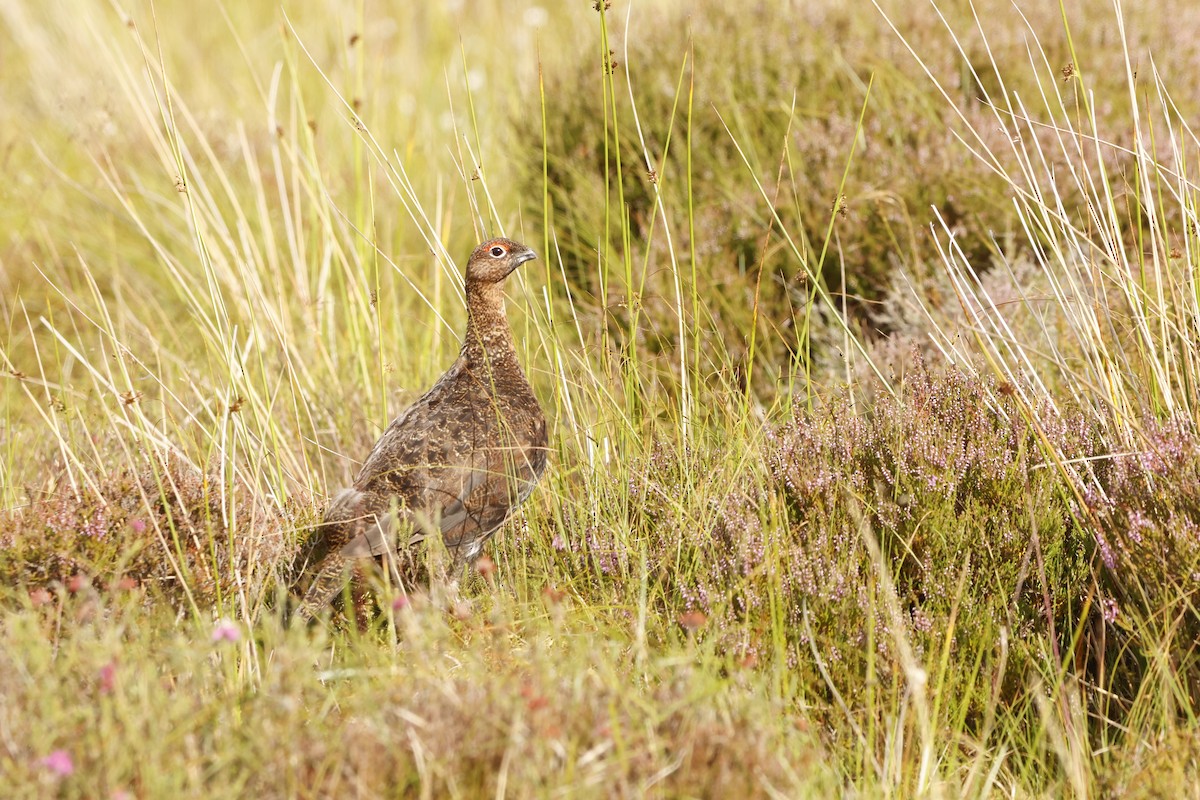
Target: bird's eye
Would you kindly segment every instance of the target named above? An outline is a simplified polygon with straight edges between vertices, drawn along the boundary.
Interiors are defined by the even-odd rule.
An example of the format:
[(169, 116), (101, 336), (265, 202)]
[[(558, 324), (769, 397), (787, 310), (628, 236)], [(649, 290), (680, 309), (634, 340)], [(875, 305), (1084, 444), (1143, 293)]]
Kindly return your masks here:
[(505, 253), (505, 249), (500, 246), (493, 246), (490, 251), (491, 256), (495, 258), (501, 258)]

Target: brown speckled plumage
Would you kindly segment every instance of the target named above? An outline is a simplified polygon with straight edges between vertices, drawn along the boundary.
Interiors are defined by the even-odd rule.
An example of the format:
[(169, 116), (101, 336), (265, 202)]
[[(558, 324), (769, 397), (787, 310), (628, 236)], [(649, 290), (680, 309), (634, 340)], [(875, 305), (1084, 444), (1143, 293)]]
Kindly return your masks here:
[[(304, 581), (308, 585), (296, 615), (311, 620), (340, 592), (357, 559), (396, 554), (391, 566), (412, 566), (411, 548), (431, 533), (441, 533), (455, 575), (477, 558), (484, 543), (528, 495), (545, 469), (547, 458), (546, 420), (518, 361), (504, 306), (503, 281), (517, 266), (535, 257), (528, 247), (502, 237), (481, 244), (470, 256), (466, 271), (467, 327), (459, 357), (432, 388), (390, 424), (372, 449), (353, 485), (333, 497), (310, 547)], [(403, 581), (402, 568), (392, 572)]]

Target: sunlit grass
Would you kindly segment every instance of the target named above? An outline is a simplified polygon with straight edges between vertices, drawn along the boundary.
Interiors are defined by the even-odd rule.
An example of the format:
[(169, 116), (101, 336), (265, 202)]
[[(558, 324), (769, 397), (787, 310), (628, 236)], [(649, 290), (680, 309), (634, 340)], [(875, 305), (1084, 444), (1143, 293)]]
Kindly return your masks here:
[[(780, 2), (763, 19), (705, 3), (698, 7), (465, 3), (442, 6), (219, 7), (0, 7), (0, 101), (17, 111), (0, 132), (20, 170), (1, 198), (0, 349), (0, 573), (7, 578), (0, 640), (0, 780), (18, 796), (460, 795), (871, 796), (1083, 795), (1141, 785), (1194, 791), (1195, 581), (1195, 213), (1194, 139), (1163, 75), (1073, 16), (1040, 8), (1019, 37), (990, 19), (1022, 19), (1007, 3), (949, 10), (826, 6), (812, 18)], [(464, 315), (459, 264), (477, 240), (503, 232), (540, 252), (510, 286), (510, 312), (524, 364), (553, 423), (553, 463), (547, 478), (489, 550), (495, 571), (397, 603), (384, 587), (376, 627), (282, 628), (288, 555), (388, 421), (453, 360)], [(762, 49), (717, 47), (731, 31), (762, 38)], [(1093, 19), (1148, 19), (1092, 1)], [(822, 24), (840, 28), (845, 44), (829, 52)], [(1103, 126), (1133, 123), (1127, 141)]]

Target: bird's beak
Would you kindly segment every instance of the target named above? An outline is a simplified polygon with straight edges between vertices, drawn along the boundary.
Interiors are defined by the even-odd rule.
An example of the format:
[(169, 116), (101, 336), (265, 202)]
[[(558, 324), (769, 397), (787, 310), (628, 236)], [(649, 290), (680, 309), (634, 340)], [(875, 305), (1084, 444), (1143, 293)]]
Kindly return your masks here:
[(515, 255), (515, 265), (518, 266), (526, 262), (536, 259), (536, 253), (529, 249), (528, 249)]

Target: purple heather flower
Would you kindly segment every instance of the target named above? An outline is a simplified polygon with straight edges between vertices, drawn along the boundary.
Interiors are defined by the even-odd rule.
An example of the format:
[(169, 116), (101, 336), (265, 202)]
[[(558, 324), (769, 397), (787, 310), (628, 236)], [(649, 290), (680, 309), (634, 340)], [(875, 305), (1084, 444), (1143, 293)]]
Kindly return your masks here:
[(80, 534), (93, 539), (103, 538), (107, 532), (107, 527), (99, 514), (95, 514), (89, 518), (80, 530)]
[(1106, 538), (1101, 534), (1097, 533), (1097, 541), (1102, 561), (1107, 569), (1111, 571), (1116, 569), (1116, 558), (1114, 553)]
[(1136, 543), (1140, 544), (1143, 538), (1142, 531), (1152, 530), (1153, 524), (1143, 511), (1139, 509), (1134, 509), (1129, 514), (1129, 538)]
[(1101, 602), (1103, 619), (1107, 623), (1112, 623), (1116, 620), (1119, 613), (1119, 608), (1117, 602), (1111, 598), (1102, 598)]
[(932, 621), (922, 608), (917, 608), (912, 611), (912, 620), (913, 626), (916, 630), (927, 633), (932, 630)]

